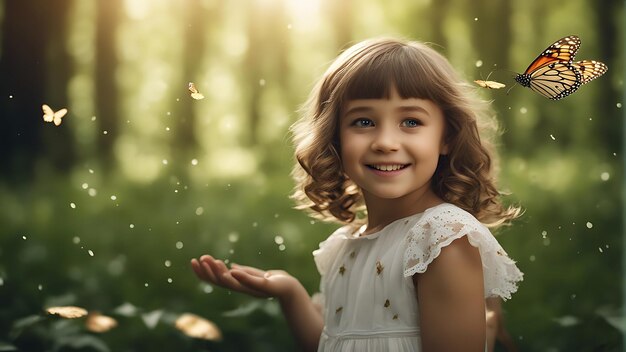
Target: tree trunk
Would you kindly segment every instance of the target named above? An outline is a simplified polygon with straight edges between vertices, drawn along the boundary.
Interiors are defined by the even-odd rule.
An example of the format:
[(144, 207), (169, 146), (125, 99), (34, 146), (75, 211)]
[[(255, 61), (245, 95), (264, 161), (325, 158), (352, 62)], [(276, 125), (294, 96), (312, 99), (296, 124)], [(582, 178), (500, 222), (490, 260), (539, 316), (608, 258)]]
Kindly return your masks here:
[(97, 144), (99, 157), (103, 164), (105, 173), (109, 171), (114, 162), (113, 147), (119, 128), (119, 120), (118, 93), (116, 81), (116, 69), (118, 62), (116, 46), (116, 33), (120, 17), (120, 10), (123, 6), (122, 1), (118, 0), (108, 0), (106, 1), (97, 1), (96, 48), (95, 63), (95, 106), (97, 120), (99, 128)]
[[(71, 143), (67, 129), (42, 122), (41, 104), (46, 103), (56, 110), (67, 105), (66, 86), (68, 75), (68, 66), (48, 67), (49, 63), (56, 65), (63, 61), (68, 62), (64, 41), (68, 1), (43, 2), (34, 0), (23, 0), (19, 1), (5, 1), (2, 45), (0, 60), (0, 120), (2, 124), (0, 131), (0, 162), (3, 178), (16, 180), (27, 181), (33, 176), (35, 162), (43, 153), (53, 157), (52, 161), (57, 168), (67, 169), (73, 161)], [(47, 72), (59, 71), (50, 77), (50, 82)]]

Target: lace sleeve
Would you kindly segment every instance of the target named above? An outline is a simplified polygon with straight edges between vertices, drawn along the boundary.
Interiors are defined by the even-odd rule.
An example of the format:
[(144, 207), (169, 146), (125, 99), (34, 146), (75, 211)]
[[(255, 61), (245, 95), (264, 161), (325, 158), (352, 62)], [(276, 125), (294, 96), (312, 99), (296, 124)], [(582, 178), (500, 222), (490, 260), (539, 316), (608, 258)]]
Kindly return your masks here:
[(451, 205), (437, 210), (435, 214), (427, 214), (412, 227), (407, 237), (407, 248), (404, 255), (404, 276), (408, 277), (418, 273), (422, 273), (426, 271), (429, 264), (438, 257), (442, 249), (457, 239), (467, 235), (470, 244), (479, 249), (483, 268), (485, 297), (499, 296), (506, 300), (511, 298), (511, 294), (517, 291), (517, 283), (523, 280), (523, 274), (493, 236), (490, 231), (470, 214), (455, 206)]

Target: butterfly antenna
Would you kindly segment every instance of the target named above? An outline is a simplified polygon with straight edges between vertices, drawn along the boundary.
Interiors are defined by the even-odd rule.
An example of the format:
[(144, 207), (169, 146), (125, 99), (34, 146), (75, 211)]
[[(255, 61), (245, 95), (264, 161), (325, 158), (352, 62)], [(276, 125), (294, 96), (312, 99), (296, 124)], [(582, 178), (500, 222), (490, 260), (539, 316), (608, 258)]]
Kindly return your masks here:
[(509, 93), (512, 89), (514, 87), (518, 84), (517, 81), (507, 90), (506, 95), (510, 94)]

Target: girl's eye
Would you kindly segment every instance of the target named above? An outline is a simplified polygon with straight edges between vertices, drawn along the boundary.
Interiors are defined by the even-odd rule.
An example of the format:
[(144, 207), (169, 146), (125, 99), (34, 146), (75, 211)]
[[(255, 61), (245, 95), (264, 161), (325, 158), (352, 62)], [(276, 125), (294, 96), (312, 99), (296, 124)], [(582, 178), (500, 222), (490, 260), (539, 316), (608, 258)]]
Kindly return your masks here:
[(420, 120), (416, 119), (407, 119), (402, 122), (402, 126), (404, 127), (408, 127), (412, 128), (417, 127), (423, 125), (423, 124)]
[(367, 118), (358, 118), (353, 121), (352, 125), (356, 127), (370, 127), (374, 125), (373, 121)]

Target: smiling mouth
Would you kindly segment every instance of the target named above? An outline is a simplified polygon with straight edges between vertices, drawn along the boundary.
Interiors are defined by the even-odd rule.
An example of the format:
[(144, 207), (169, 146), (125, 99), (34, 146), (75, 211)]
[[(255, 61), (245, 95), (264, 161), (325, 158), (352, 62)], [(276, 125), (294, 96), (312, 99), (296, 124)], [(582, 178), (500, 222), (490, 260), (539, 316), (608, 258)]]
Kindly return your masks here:
[(384, 165), (368, 164), (367, 167), (375, 170), (388, 172), (391, 171), (397, 171), (405, 168), (409, 166), (409, 164), (390, 164)]

